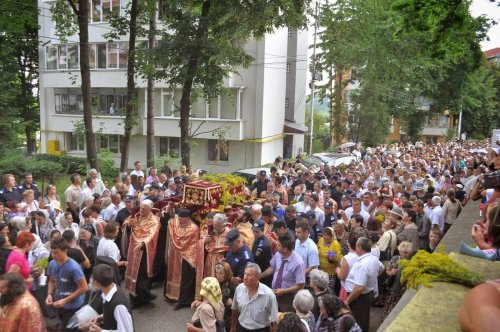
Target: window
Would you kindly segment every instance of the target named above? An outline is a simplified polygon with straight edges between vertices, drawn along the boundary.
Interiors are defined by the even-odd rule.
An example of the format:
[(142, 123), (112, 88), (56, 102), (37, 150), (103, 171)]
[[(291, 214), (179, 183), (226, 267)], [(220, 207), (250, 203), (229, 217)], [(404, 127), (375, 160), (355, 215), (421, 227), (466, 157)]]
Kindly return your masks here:
[(76, 88), (62, 88), (64, 89), (57, 88), (55, 91), (55, 108), (56, 113), (61, 114), (83, 114), (83, 102), (81, 92), (81, 90)]
[(79, 67), (79, 46), (76, 44), (72, 45), (68, 45), (67, 48), (67, 55), (68, 69), (78, 69)]
[[(208, 140), (208, 161), (218, 162), (219, 161), (228, 161), (228, 146), (227, 147), (223, 147), (219, 142), (219, 140)], [(227, 146), (229, 144), (226, 140), (226, 142)]]
[(46, 69), (50, 70), (57, 69), (57, 47), (53, 46), (47, 46), (46, 49)]
[(102, 135), (97, 135), (96, 139), (97, 141), (97, 146), (101, 149), (108, 149), (110, 152), (115, 153), (120, 153), (120, 135), (104, 135), (100, 134)]
[(68, 145), (66, 148), (71, 151), (84, 151), (85, 144), (84, 143), (84, 135), (75, 133), (76, 132), (70, 132), (72, 133), (67, 133), (67, 140)]
[(89, 47), (89, 68), (91, 69), (95, 69), (96, 67), (96, 45), (94, 44), (90, 44)]
[(109, 68), (118, 68), (118, 45), (114, 43), (110, 43), (109, 45), (108, 43), (108, 64)]
[(236, 114), (237, 108), (236, 110), (237, 94), (240, 92), (236, 89), (231, 89), (226, 92), (220, 96), (220, 118), (223, 119), (236, 119)]
[[(119, 116), (124, 114), (127, 101), (127, 92), (125, 88), (116, 89), (110, 88), (103, 88), (99, 89), (92, 89), (91, 95), (92, 101), (92, 111), (104, 115), (115, 115)], [(81, 89), (77, 88), (55, 88), (55, 110), (56, 114), (83, 114), (83, 102)], [(111, 110), (111, 103), (114, 103), (114, 113), (110, 114)]]
[(92, 7), (90, 21), (94, 23), (107, 22), (109, 18), (110, 13), (118, 13), (118, 15), (121, 15), (121, 5), (120, 0), (92, 0), (91, 2), (92, 4), (91, 9)]
[(98, 66), (97, 68), (102, 69), (107, 69), (106, 44), (97, 44), (97, 56), (98, 62), (97, 60)]
[(179, 156), (180, 152), (180, 138), (176, 137), (160, 137), (159, 139), (160, 155), (163, 156), (167, 155), (171, 157), (176, 158)]
[(285, 110), (288, 110), (289, 108), (289, 98), (285, 98)]
[(288, 63), (286, 65), (286, 73), (289, 74), (290, 74), (291, 70), (291, 65), (292, 64)]
[(118, 44), (119, 48), (119, 68), (125, 68), (126, 70), (128, 63), (128, 48), (129, 44), (127, 43), (120, 43)]

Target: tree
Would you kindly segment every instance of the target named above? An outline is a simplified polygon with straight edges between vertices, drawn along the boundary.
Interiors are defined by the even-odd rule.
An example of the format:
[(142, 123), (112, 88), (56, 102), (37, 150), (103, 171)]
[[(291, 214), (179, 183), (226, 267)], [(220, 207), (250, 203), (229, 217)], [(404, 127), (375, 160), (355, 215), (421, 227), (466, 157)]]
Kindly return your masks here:
[(0, 146), (1, 151), (3, 145), (7, 149), (16, 147), (20, 144), (16, 131), (25, 135), (26, 139), (26, 146), (28, 154), (33, 154), (36, 149), (36, 139), (35, 134), (39, 126), (39, 107), (36, 93), (38, 73), (38, 32), (37, 17), (38, 13), (36, 1), (23, 1), (1, 0), (0, 5), (0, 31), (2, 31), (0, 38), (0, 62), (2, 97), (0, 97), (0, 112), (2, 116), (2, 121), (5, 127), (0, 129), (6, 139)]
[(182, 164), (190, 165), (190, 143), (198, 128), (191, 132), (190, 119), (190, 110), (192, 102), (199, 98), (211, 99), (224, 92), (223, 79), (229, 76), (238, 66), (247, 67), (253, 59), (243, 48), (245, 40), (252, 38), (260, 38), (277, 28), (286, 26), (296, 28), (304, 26), (308, 0), (296, 0), (270, 1), (260, 0), (250, 1), (228, 0), (224, 1), (216, 0), (193, 1), (189, 0), (164, 0), (165, 14), (162, 22), (165, 27), (157, 44), (153, 62), (161, 69), (157, 73), (157, 77), (165, 80), (173, 87), (181, 87), (182, 93), (179, 107), (181, 138), (181, 154)]
[(89, 59), (89, 34), (88, 27), (90, 8), (90, 2), (87, 0), (57, 0), (55, 6), (51, 9), (56, 25), (56, 34), (63, 42), (70, 36), (77, 32), (79, 35), (79, 58), (80, 64), (81, 84), (83, 107), (83, 119), (85, 127), (86, 149), (87, 160), (91, 168), (98, 168), (98, 164), (97, 153), (92, 121), (92, 110), (91, 87)]

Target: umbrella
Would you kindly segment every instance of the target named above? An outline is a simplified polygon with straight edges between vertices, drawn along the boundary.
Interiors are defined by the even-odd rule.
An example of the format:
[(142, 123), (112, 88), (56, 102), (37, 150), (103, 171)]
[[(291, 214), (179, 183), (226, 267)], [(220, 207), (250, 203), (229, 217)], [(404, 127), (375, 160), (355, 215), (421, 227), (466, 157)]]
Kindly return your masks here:
[(340, 144), (340, 148), (348, 148), (352, 147), (356, 145), (356, 143), (352, 142), (349, 142), (345, 143), (341, 145)]

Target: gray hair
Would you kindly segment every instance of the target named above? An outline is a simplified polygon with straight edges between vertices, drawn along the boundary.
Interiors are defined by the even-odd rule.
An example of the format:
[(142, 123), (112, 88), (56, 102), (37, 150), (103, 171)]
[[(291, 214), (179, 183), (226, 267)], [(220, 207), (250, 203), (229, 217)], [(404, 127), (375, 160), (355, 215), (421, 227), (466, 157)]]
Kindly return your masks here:
[(441, 197), (437, 196), (434, 196), (431, 201), (432, 201), (432, 204), (435, 205), (440, 205), (441, 203)]
[(358, 239), (356, 243), (356, 246), (358, 246), (366, 253), (370, 253), (371, 251), (372, 244), (371, 240), (365, 237), (362, 237)]
[(327, 272), (317, 269), (313, 269), (309, 274), (311, 284), (312, 283), (313, 283), (319, 288), (324, 290), (327, 289), (329, 282), (329, 276)]
[(254, 263), (248, 263), (245, 268), (246, 269), (253, 269), (256, 276), (260, 276), (262, 272), (260, 266), (258, 264)]
[(227, 217), (226, 215), (221, 213), (218, 213), (214, 215), (213, 219), (213, 223), (216, 224), (221, 224), (225, 225), (227, 221)]
[(254, 211), (261, 211), (263, 207), (261, 204), (254, 204), (251, 206), (251, 210)]
[(142, 201), (141, 206), (148, 206), (149, 208), (153, 208), (153, 201), (152, 201), (148, 199), (144, 199), (146, 200)]
[(313, 309), (314, 305), (314, 298), (310, 292), (308, 290), (302, 289), (297, 292), (293, 300), (293, 305), (294, 309), (300, 313), (305, 314), (306, 314)]

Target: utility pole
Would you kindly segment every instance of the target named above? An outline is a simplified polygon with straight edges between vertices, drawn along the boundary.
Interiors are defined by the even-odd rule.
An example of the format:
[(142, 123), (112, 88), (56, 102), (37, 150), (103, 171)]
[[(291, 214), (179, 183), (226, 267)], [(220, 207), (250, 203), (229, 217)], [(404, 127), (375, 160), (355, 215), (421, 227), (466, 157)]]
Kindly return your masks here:
[(309, 154), (313, 154), (313, 126), (314, 122), (313, 117), (314, 108), (315, 88), (316, 63), (316, 44), (317, 30), (318, 14), (318, 10), (319, 0), (315, 3), (315, 13), (313, 45), (312, 68), (311, 75), (312, 73), (311, 82), (311, 89), (310, 106), (309, 137)]
[(458, 133), (458, 140), (461, 140), (461, 134), (462, 118), (462, 110), (461, 108), (459, 115), (458, 130), (457, 129)]

